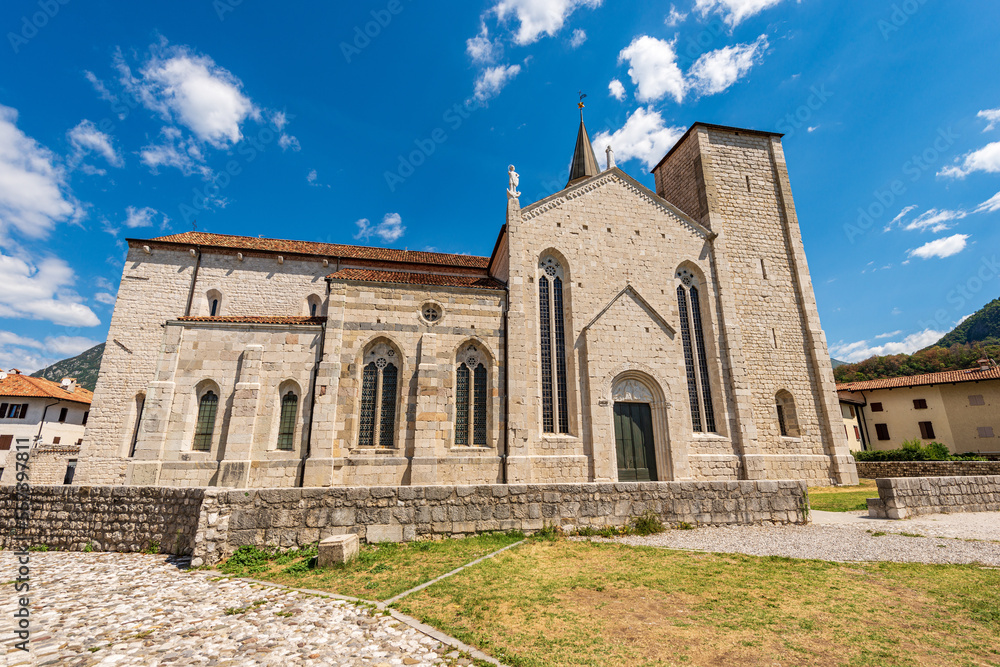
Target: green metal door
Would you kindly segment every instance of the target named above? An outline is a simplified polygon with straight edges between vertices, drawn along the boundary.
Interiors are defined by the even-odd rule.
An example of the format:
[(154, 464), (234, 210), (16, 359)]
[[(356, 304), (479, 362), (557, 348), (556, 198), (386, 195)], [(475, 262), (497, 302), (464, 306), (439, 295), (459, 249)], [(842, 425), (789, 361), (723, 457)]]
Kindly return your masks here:
[(619, 481), (657, 481), (652, 427), (651, 410), (648, 403), (615, 403), (614, 410), (615, 432)]

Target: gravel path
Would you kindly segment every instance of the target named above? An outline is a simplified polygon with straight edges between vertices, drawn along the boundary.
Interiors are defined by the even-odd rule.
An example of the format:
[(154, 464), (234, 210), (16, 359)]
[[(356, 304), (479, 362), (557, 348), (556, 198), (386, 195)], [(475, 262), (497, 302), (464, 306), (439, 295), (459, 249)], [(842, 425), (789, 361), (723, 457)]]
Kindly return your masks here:
[[(692, 530), (669, 530), (663, 533), (644, 537), (632, 536), (607, 540), (600, 538), (573, 538), (618, 542), (631, 545), (765, 556), (770, 555), (844, 562), (865, 561), (917, 562), (947, 564), (979, 563), (987, 566), (1000, 567), (1000, 542), (984, 540), (989, 539), (1000, 540), (1000, 513), (983, 513), (932, 515), (904, 521), (868, 520), (856, 515), (852, 519), (842, 516), (835, 520), (814, 516), (836, 513), (822, 513), (813, 511), (813, 524), (804, 526), (784, 525), (703, 527)], [(922, 535), (918, 537), (901, 536), (902, 532)]]
[(437, 641), (389, 617), (371, 615), (367, 610), (338, 600), (234, 580), (215, 581), (217, 573), (182, 570), (159, 555), (53, 552), (31, 554), (31, 655), (14, 648), (12, 620), (16, 602), (13, 583), (16, 567), (14, 553), (0, 552), (0, 571), (5, 591), (0, 597), (1, 665), (177, 665), (241, 666), (246, 665), (323, 665), (381, 667), (400, 665), (467, 665), (471, 663)]

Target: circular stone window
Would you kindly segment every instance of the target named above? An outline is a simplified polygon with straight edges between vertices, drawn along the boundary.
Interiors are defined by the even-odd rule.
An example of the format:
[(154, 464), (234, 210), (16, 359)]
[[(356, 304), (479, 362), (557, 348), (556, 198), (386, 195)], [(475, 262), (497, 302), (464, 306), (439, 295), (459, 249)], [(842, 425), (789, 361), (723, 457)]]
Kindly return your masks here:
[(427, 322), (432, 324), (438, 322), (442, 316), (442, 310), (440, 306), (434, 303), (425, 303), (421, 308), (421, 317)]

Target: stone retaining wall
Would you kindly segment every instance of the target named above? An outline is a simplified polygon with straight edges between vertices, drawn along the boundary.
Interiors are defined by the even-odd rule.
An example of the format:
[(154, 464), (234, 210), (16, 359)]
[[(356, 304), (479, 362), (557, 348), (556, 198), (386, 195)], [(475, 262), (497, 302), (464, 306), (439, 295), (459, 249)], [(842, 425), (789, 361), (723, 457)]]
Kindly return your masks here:
[(666, 523), (710, 524), (807, 523), (806, 481), (705, 481), (693, 482), (603, 483), (532, 485), (430, 486), (249, 489), (136, 487), (34, 487), (31, 492), (32, 512), (25, 538), (7, 537), (14, 523), (15, 487), (0, 487), (0, 530), (4, 531), (3, 546), (43, 544), (60, 549), (81, 550), (90, 542), (96, 550), (141, 551), (157, 541), (162, 552), (194, 555), (194, 565), (216, 563), (232, 554), (241, 545), (300, 547), (335, 534), (355, 533), (364, 541), (401, 541), (502, 530), (537, 531), (546, 525), (603, 527), (622, 525), (651, 509)]
[(115, 551), (136, 552), (158, 547), (163, 552), (190, 556), (194, 551), (194, 541), (205, 490), (158, 487), (88, 487), (60, 486), (32, 486), (29, 495), (30, 515), (23, 533), (15, 534), (15, 506), (18, 501), (16, 486), (0, 486), (0, 544), (4, 549), (26, 545), (41, 545), (64, 550), (83, 550), (89, 543), (96, 551)]
[(857, 470), (860, 478), (874, 479), (883, 478), (922, 477), (981, 476), (1000, 475), (1000, 461), (878, 461), (872, 462), (856, 461)]
[(951, 477), (899, 478), (877, 479), (879, 498), (868, 500), (870, 518), (903, 519), (924, 514), (945, 513), (1000, 511), (1000, 476), (955, 476)]

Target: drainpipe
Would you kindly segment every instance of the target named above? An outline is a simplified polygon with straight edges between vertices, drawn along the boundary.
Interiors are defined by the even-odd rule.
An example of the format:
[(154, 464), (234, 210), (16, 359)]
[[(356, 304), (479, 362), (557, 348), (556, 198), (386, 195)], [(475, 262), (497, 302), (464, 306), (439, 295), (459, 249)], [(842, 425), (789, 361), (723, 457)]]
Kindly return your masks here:
[(45, 406), (43, 410), (43, 414), (40, 420), (38, 432), (35, 439), (35, 446), (40, 442), (45, 418), (48, 408), (58, 405), (60, 402), (58, 401), (56, 402)]
[(194, 292), (199, 271), (201, 258), (202, 254), (200, 246), (196, 246), (196, 261), (195, 263), (184, 316), (189, 317), (190, 315)]
[[(308, 429), (306, 437), (305, 455), (302, 465), (297, 486), (304, 487), (304, 475), (306, 462), (311, 455), (311, 440), (315, 409), (317, 397), (316, 394), (316, 388), (319, 370), (324, 356), (326, 323), (325, 320), (321, 326), (321, 333), (318, 354), (312, 375), (310, 392), (311, 398), (311, 403), (308, 422)], [(328, 305), (331, 288), (329, 280), (327, 282), (326, 300)]]
[(509, 330), (508, 326), (509, 318), (509, 291), (507, 291), (505, 301), (502, 325), (504, 336), (503, 344), (504, 348), (504, 421), (503, 446), (503, 452), (501, 456), (502, 470), (502, 484), (508, 484), (508, 461), (509, 433), (510, 429), (509, 418), (509, 366), (508, 362), (509, 356)]
[[(868, 431), (867, 422), (863, 410), (859, 409), (858, 413), (861, 423), (862, 440), (863, 450), (867, 451), (869, 449), (868, 444), (870, 441), (870, 435)], [(862, 391), (862, 396), (865, 400), (865, 407), (867, 407), (869, 403), (863, 392)]]

